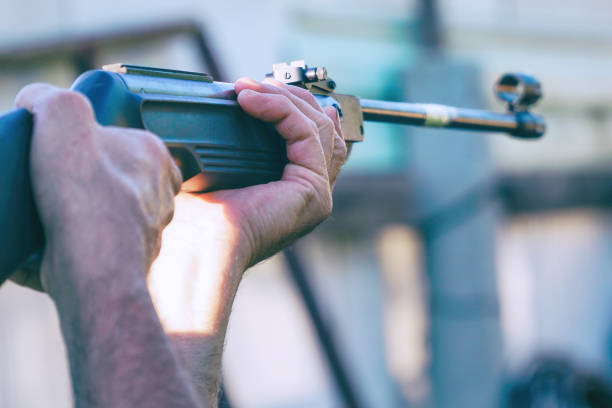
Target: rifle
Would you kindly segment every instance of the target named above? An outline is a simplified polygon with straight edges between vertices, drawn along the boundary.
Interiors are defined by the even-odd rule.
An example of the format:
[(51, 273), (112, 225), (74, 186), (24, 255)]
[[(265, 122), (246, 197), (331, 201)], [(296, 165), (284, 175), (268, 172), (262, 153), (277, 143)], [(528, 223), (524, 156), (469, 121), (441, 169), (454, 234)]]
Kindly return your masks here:
[[(115, 64), (84, 73), (73, 83), (72, 90), (82, 92), (91, 102), (99, 124), (146, 129), (158, 135), (165, 143), (181, 170), (185, 181), (183, 188), (192, 191), (209, 191), (243, 187), (280, 179), (286, 160), (283, 140), (270, 125), (257, 120), (244, 113), (236, 101), (233, 84), (216, 82), (208, 74), (119, 64)], [(311, 91), (321, 106), (334, 106), (339, 112), (345, 141), (349, 144), (363, 141), (363, 120), (440, 128), (503, 132), (518, 138), (533, 139), (541, 137), (545, 131), (545, 119), (528, 111), (541, 98), (541, 86), (535, 78), (522, 74), (505, 74), (495, 85), (497, 96), (508, 104), (508, 113), (500, 113), (439, 105), (376, 101), (335, 93), (336, 84), (322, 67), (309, 67), (302, 61), (274, 65), (270, 76), (284, 83), (303, 87)], [(29, 157), (32, 122), (31, 114), (22, 108), (0, 115), (0, 184), (6, 191), (0, 202), (0, 282), (10, 275), (27, 257), (43, 246), (44, 236), (32, 194), (29, 167)]]

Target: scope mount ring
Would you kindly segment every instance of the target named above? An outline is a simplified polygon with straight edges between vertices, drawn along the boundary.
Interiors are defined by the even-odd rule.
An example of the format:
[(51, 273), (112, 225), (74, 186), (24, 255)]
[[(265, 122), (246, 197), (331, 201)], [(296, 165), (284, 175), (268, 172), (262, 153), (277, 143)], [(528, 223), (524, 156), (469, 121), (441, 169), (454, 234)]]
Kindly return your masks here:
[(509, 111), (514, 112), (528, 111), (530, 107), (537, 103), (542, 96), (542, 91), (540, 82), (534, 77), (523, 73), (508, 73), (501, 76), (495, 84), (494, 88), (494, 92), (500, 100), (507, 103)]

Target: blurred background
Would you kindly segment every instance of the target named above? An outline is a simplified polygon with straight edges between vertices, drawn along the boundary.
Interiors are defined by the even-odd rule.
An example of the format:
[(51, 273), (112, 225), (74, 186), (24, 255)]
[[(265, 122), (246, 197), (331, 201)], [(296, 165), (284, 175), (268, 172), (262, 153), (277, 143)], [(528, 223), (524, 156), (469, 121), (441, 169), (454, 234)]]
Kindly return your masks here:
[[(366, 123), (366, 141), (356, 147), (336, 187), (333, 217), (289, 251), (262, 263), (246, 273), (233, 308), (223, 365), (224, 388), (222, 406), (241, 407), (611, 407), (612, 361), (612, 109), (612, 4), (607, 0), (386, 0), (286, 1), (276, 0), (208, 2), (189, 0), (100, 2), (69, 0), (0, 0), (0, 112), (9, 110), (21, 86), (42, 81), (68, 87), (80, 72), (116, 62), (209, 72), (218, 80), (232, 81), (243, 75), (261, 79), (276, 62), (304, 59), (310, 65), (325, 65), (341, 92), (366, 98), (440, 103), (503, 110), (490, 91), (495, 80), (503, 72), (522, 71), (532, 73), (543, 82), (544, 98), (535, 110), (548, 118), (548, 133), (542, 141), (520, 141), (505, 136)], [(54, 307), (44, 295), (6, 283), (0, 290), (0, 407), (65, 407), (71, 404), (69, 374)]]

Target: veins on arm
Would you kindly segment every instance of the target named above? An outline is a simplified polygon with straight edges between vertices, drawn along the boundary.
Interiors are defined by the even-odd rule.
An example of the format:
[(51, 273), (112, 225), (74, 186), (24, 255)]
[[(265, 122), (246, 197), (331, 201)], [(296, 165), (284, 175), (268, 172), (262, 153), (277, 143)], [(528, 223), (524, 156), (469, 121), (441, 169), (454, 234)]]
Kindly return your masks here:
[[(64, 279), (59, 286), (55, 285), (50, 293), (55, 301), (60, 317), (61, 326), (68, 352), (76, 407), (132, 407), (136, 406), (157, 407), (202, 407), (184, 369), (175, 355), (169, 340), (162, 328), (151, 301), (143, 278), (136, 273), (144, 273), (142, 266), (129, 262), (112, 262), (94, 275), (97, 279), (77, 280)], [(81, 267), (92, 266), (55, 257), (47, 273), (62, 271), (62, 275), (74, 276)], [(121, 268), (113, 268), (116, 264), (121, 264)]]

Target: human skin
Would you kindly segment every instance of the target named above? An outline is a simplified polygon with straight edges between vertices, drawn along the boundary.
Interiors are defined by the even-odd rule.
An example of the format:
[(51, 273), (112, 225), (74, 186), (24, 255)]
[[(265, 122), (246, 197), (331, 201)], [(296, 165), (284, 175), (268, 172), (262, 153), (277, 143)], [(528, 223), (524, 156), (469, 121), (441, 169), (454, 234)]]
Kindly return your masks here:
[(338, 115), (334, 107), (324, 111), (308, 91), (269, 80), (262, 83), (248, 79), (240, 79), (235, 85), (239, 103), (246, 112), (259, 119), (274, 123), (279, 133), (286, 139), (288, 162), (280, 181), (240, 189), (201, 194), (180, 193), (175, 200), (175, 215), (169, 226), (164, 230), (162, 249), (149, 274), (149, 290), (163, 326), (190, 373), (200, 396), (211, 406), (216, 406), (222, 350), (232, 303), (244, 271), (249, 267), (277, 251), (311, 230), (319, 223), (329, 216), (332, 208), (332, 188), (348, 152), (341, 133)]
[[(150, 390), (158, 404), (170, 390), (186, 390), (175, 385), (185, 380), (183, 366), (192, 377), (187, 392), (180, 392), (187, 401), (162, 402), (159, 406), (193, 404), (193, 385), (204, 406), (216, 406), (222, 348), (232, 303), (243, 272), (250, 266), (279, 250), (310, 230), (329, 215), (332, 206), (331, 191), (339, 171), (346, 158), (346, 147), (340, 133), (339, 119), (333, 107), (324, 112), (308, 91), (271, 81), (261, 83), (251, 80), (240, 80), (235, 84), (239, 102), (245, 111), (258, 118), (273, 123), (286, 141), (289, 162), (280, 181), (242, 189), (203, 194), (180, 194), (176, 197), (174, 218), (163, 234), (162, 251), (148, 274), (148, 288), (162, 324), (174, 347), (167, 356), (167, 338), (159, 338), (159, 325), (141, 284), (156, 251), (163, 222), (140, 229), (148, 232), (136, 239), (112, 239), (116, 236), (130, 236), (141, 220), (113, 200), (113, 204), (100, 214), (94, 211), (86, 221), (63, 211), (42, 215), (48, 242), (41, 273), (44, 287), (56, 302), (70, 357), (76, 403), (90, 406), (101, 401), (106, 405), (129, 404), (125, 394), (143, 395), (129, 385), (134, 381), (138, 383), (137, 389)], [(50, 174), (79, 174), (91, 164), (84, 158), (78, 168), (66, 168), (60, 148), (65, 148), (67, 141), (59, 138), (56, 144), (57, 169), (47, 164), (38, 172), (33, 164), (32, 174), (37, 203), (42, 214), (44, 208), (60, 208), (63, 202), (71, 202), (71, 208), (103, 207), (110, 197), (95, 196), (123, 181), (135, 188), (152, 183), (144, 174), (117, 174), (101, 185), (90, 176), (89, 181), (65, 186), (82, 199), (59, 195), (48, 202), (39, 198), (38, 189), (45, 185)], [(67, 112), (46, 112), (40, 99), (45, 92), (25, 89), (18, 99), (18, 104), (34, 112), (38, 129), (45, 129), (47, 134), (72, 132), (64, 123), (76, 124), (78, 116), (60, 121)], [(102, 373), (82, 355), (84, 350), (94, 350), (99, 359), (95, 364), (108, 363), (104, 358), (108, 348), (130, 350), (131, 361), (120, 353), (105, 366), (108, 372)], [(120, 146), (130, 131), (104, 128), (91, 123), (93, 115), (87, 108), (88, 129), (95, 129), (97, 138), (110, 137), (104, 133), (114, 133), (113, 145)], [(127, 366), (129, 373), (147, 373), (114, 385), (98, 379), (99, 374), (111, 379), (116, 371), (122, 373)], [(37, 279), (32, 268), (14, 276), (14, 280), (36, 287)], [(108, 157), (134, 163), (129, 155), (136, 145), (119, 152), (111, 151)], [(140, 207), (164, 207), (163, 200), (142, 195)], [(84, 299), (100, 301), (98, 307), (94, 303), (80, 304), (75, 294), (83, 282)], [(154, 247), (131, 260), (130, 253), (138, 249), (134, 242)], [(159, 157), (143, 157), (143, 172), (151, 171), (151, 163), (160, 163)], [(158, 375), (160, 367), (172, 367), (163, 383), (172, 387), (160, 386)], [(109, 211), (124, 220), (133, 218), (133, 222), (108, 224)], [(61, 231), (68, 230), (69, 235), (48, 233), (46, 218)], [(95, 231), (98, 239), (80, 240), (85, 231)], [(100, 324), (100, 317), (110, 318), (115, 330)], [(96, 148), (83, 156), (95, 162)], [(99, 240), (109, 243), (105, 251), (99, 251)], [(146, 346), (136, 338), (144, 332), (147, 336)], [(67, 268), (71, 280), (62, 275), (62, 268)], [(112, 400), (103, 391), (109, 389), (116, 398)], [(120, 273), (124, 267), (139, 273)], [(119, 315), (115, 321), (107, 307)], [(33, 144), (32, 163), (36, 163), (35, 150)], [(127, 307), (130, 315), (118, 313)], [(61, 99), (52, 105), (61, 105), (65, 102)], [(98, 185), (95, 193), (90, 185)]]
[(17, 98), (17, 105), (34, 113), (34, 121), (30, 161), (34, 196), (41, 218), (47, 243), (40, 267), (40, 282), (55, 303), (68, 353), (76, 407), (202, 407), (201, 403), (159, 322), (148, 294), (145, 276), (159, 250), (161, 230), (172, 218), (174, 197), (181, 185), (181, 177), (167, 150), (156, 136), (143, 131), (103, 127), (96, 124), (90, 104), (82, 95), (40, 84), (25, 87)]

